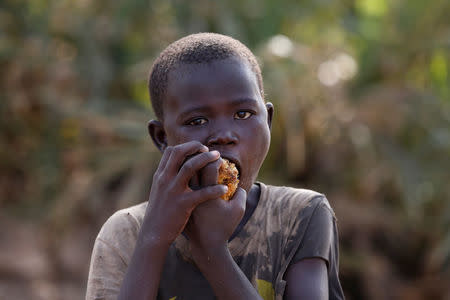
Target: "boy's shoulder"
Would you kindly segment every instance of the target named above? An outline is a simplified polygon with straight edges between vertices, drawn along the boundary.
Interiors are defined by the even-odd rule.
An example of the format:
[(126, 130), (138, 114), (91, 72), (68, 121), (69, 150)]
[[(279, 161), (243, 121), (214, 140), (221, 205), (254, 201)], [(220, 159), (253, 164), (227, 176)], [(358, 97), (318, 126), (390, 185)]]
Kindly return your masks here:
[[(137, 238), (145, 213), (147, 206), (147, 202), (142, 202), (142, 203), (126, 208), (117, 211), (107, 219), (107, 220), (103, 225), (96, 239), (101, 239), (105, 241), (115, 241), (120, 240), (119, 236), (128, 236), (133, 238)], [(120, 245), (121, 248), (124, 245)]]
[(263, 183), (259, 183), (261, 187), (261, 199), (266, 202), (270, 206), (275, 207), (282, 206), (285, 210), (294, 209), (301, 209), (307, 207), (319, 205), (319, 204), (324, 205), (330, 209), (331, 208), (325, 195), (319, 192), (313, 190), (302, 188), (291, 187), (287, 186), (281, 186), (267, 185)]
[(324, 194), (308, 189), (288, 187), (289, 186), (276, 186), (259, 183), (261, 188), (261, 196), (253, 217), (258, 224), (265, 224), (274, 228), (273, 230), (289, 231), (289, 228), (296, 228), (301, 224), (308, 223), (308, 220), (313, 216), (315, 211), (323, 209), (327, 210), (330, 215), (334, 217), (334, 213), (329, 204)]
[(146, 201), (126, 208), (121, 209), (117, 211), (112, 215), (109, 218), (106, 222), (112, 223), (121, 222), (127, 222), (139, 224), (141, 223), (144, 217), (148, 202)]

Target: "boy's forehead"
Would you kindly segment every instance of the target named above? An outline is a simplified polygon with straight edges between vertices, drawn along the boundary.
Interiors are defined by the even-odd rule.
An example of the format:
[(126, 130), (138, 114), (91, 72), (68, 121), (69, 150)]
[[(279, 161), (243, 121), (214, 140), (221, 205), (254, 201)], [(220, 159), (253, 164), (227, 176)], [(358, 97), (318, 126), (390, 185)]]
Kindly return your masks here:
[(168, 80), (167, 93), (164, 105), (166, 111), (170, 106), (171, 110), (176, 109), (178, 105), (192, 103), (207, 98), (211, 101), (222, 97), (230, 100), (240, 98), (248, 98), (263, 101), (259, 89), (256, 76), (247, 62), (237, 58), (228, 58), (205, 63), (193, 64), (180, 64), (170, 71), (168, 75)]
[(192, 77), (200, 73), (210, 73), (207, 75), (218, 75), (229, 72), (235, 72), (240, 73), (245, 76), (253, 77), (256, 82), (256, 76), (251, 69), (248, 62), (240, 58), (236, 57), (231, 57), (223, 59), (217, 59), (206, 62), (196, 63), (185, 63), (181, 62), (176, 65), (168, 74), (168, 78), (169, 86), (170, 88), (170, 83), (186, 79), (186, 77)]

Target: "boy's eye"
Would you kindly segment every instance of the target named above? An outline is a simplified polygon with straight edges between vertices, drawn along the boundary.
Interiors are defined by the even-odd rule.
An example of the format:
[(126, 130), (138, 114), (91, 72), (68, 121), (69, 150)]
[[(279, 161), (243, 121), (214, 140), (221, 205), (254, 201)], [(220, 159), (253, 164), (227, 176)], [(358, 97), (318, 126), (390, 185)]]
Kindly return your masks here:
[(197, 118), (195, 119), (194, 119), (188, 122), (188, 125), (192, 126), (196, 126), (205, 124), (208, 121), (204, 118)]
[(240, 120), (248, 119), (252, 114), (251, 112), (247, 111), (240, 111), (236, 113), (235, 112), (234, 118), (237, 119), (242, 119)]

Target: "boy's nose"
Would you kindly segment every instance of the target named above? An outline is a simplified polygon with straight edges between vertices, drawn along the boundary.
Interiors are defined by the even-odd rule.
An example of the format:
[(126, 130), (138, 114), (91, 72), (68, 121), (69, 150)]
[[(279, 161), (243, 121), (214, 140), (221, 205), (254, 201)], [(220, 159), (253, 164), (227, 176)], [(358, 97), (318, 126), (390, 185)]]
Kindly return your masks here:
[(206, 146), (210, 147), (213, 146), (222, 145), (226, 145), (237, 144), (238, 140), (237, 136), (230, 131), (228, 130), (225, 130), (218, 132), (215, 134), (210, 136), (207, 140)]

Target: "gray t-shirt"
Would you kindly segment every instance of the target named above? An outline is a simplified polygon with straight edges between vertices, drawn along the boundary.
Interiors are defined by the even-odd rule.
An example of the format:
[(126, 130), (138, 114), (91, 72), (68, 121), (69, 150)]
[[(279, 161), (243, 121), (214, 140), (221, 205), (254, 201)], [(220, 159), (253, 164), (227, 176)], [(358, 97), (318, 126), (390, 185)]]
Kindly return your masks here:
[[(329, 288), (329, 299), (344, 299), (338, 276), (338, 241), (335, 216), (325, 196), (310, 190), (271, 186), (259, 183), (261, 190), (260, 198), (257, 206), (251, 217), (239, 233), (229, 243), (229, 249), (236, 263), (264, 299), (282, 299), (286, 283), (283, 278), (286, 270), (292, 264), (304, 258), (318, 257), (327, 261)], [(147, 202), (117, 212), (106, 221), (97, 237), (92, 254), (86, 299), (116, 299), (119, 293), (120, 287), (133, 253), (134, 248), (146, 210)], [(214, 294), (207, 281), (195, 265), (190, 254), (189, 243), (181, 234), (170, 247), (161, 276), (158, 294), (158, 299), (215, 299)]]

